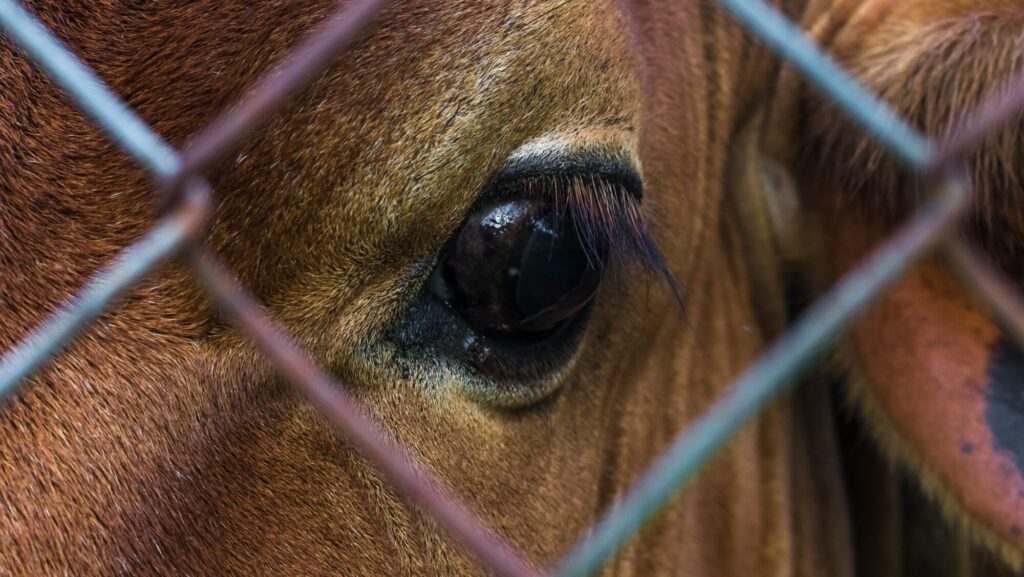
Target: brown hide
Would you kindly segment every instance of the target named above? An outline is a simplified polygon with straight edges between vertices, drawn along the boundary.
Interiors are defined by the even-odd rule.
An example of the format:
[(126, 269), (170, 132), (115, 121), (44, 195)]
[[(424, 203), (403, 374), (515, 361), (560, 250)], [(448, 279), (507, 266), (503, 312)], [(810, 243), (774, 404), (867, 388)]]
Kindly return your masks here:
[[(679, 429), (706, 408), (777, 328), (780, 290), (754, 287), (775, 259), (766, 230), (743, 227), (729, 203), (756, 198), (757, 190), (725, 191), (728, 168), (750, 166), (754, 153), (731, 142), (764, 91), (772, 66), (725, 17), (703, 2), (467, 2), (402, 2), (381, 17), (379, 27), (211, 176), (218, 202), (209, 242), (279, 320), (364, 402), (371, 413), (490, 524), (538, 565), (555, 561), (620, 496)], [(407, 509), (395, 492), (288, 387), (249, 343), (210, 308), (182, 267), (170, 264), (154, 274), (32, 381), (0, 417), (0, 575), (478, 575), (482, 571), (443, 536), (425, 514)], [(389, 338), (433, 268), (439, 249), (460, 225), (489, 176), (513, 153), (540, 142), (622, 151), (642, 168), (645, 207), (667, 260), (688, 295), (685, 314), (646, 277), (626, 274), (606, 276), (579, 351), (550, 384), (559, 391), (535, 406), (513, 411), (486, 406), (470, 392), (489, 385), (455, 361), (409, 356)], [(0, 294), (0, 345), (13, 344), (155, 219), (151, 182), (8, 43), (0, 45)], [(745, 429), (697, 480), (608, 567), (607, 575), (770, 576), (849, 574), (845, 521), (824, 398), (786, 400)], [(329, 2), (104, 1), (30, 2), (40, 17), (171, 143), (178, 145), (233, 99), (326, 12)], [(744, 259), (755, 253), (763, 260), (753, 277)]]

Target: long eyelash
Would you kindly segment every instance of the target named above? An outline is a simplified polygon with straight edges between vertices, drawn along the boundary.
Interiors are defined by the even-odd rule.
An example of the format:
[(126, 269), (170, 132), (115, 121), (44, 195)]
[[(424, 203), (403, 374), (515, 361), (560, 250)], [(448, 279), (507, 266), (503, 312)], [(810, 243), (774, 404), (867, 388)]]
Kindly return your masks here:
[[(569, 214), (588, 256), (604, 266), (609, 258), (629, 266), (637, 266), (653, 276), (682, 308), (684, 303), (684, 292), (669, 269), (663, 256), (652, 236), (639, 200), (622, 184), (609, 182), (597, 176), (567, 175), (534, 177), (518, 184), (528, 197), (549, 199), (556, 214)], [(603, 260), (602, 253), (608, 255)]]

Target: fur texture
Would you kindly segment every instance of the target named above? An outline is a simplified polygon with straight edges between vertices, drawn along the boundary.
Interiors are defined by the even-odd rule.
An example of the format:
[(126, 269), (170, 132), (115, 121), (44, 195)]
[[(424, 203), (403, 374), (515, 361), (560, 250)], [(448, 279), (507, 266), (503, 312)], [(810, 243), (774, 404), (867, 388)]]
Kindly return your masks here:
[[(727, 171), (757, 158), (753, 150), (730, 158), (735, 131), (749, 120), (776, 71), (771, 60), (707, 1), (495, 2), (398, 2), (377, 28), (211, 177), (218, 200), (208, 242), (302, 344), (357, 394), (377, 419), (502, 535), (539, 565), (558, 559), (692, 418), (705, 410), (779, 327), (760, 321), (757, 310), (783, 310), (778, 291), (755, 287), (744, 246), (769, 246), (771, 231), (745, 225), (729, 204), (758, 190), (727, 193)], [(209, 306), (185, 271), (171, 264), (153, 275), (40, 373), (0, 418), (0, 570), (13, 575), (481, 575), (481, 571), (422, 514), (412, 509), (276, 375), (265, 360)], [(579, 350), (558, 379), (559, 394), (527, 411), (496, 411), (468, 396), (468, 371), (452, 361), (407, 357), (387, 337), (425, 282), (438, 251), (461, 223), (489, 178), (524, 142), (559, 139), (577, 148), (613, 149), (638, 160), (644, 185), (643, 209), (669, 269), (687, 290), (687, 318), (641, 274), (606, 279)], [(7, 42), (0, 45), (0, 291), (0, 345), (9, 346), (76, 290), (89, 275), (154, 222), (153, 184)], [(746, 427), (710, 467), (607, 567), (606, 575), (781, 577), (851, 574), (844, 505), (824, 398), (800, 396), (782, 402)], [(29, 2), (45, 23), (173, 144), (181, 144), (320, 20), (331, 2), (87, 1)], [(583, 211), (660, 269), (633, 204), (624, 218)]]

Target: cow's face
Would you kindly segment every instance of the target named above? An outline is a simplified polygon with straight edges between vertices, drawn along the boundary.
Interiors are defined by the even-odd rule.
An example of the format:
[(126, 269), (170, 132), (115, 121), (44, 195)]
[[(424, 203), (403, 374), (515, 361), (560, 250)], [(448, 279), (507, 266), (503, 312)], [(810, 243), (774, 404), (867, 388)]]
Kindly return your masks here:
[[(851, 375), (852, 393), (892, 456), (905, 463), (952, 516), (967, 522), (970, 532), (1019, 563), (1024, 537), (1024, 356), (950, 271), (950, 265), (936, 258), (919, 265), (857, 323), (842, 360)], [(987, 97), (995, 96), (1021, 67), (1020, 50), (1024, 15), (1018, 2), (875, 2), (851, 4), (809, 20), (813, 31), (844, 65), (930, 137), (942, 137)], [(834, 277), (849, 270), (919, 204), (927, 191), (862, 131), (844, 122), (820, 97), (808, 94), (783, 117), (798, 118), (806, 134), (800, 157), (814, 159), (803, 187), (829, 233), (826, 242), (828, 261), (835, 263)], [(1020, 123), (1016, 120), (990, 137), (966, 160), (973, 193), (972, 210), (960, 232), (983, 247), (1014, 281), (1020, 281), (1024, 221), (1021, 210)]]
[[(472, 2), (406, 2), (384, 14), (377, 29), (210, 177), (217, 200), (209, 243), (280, 321), (415, 455), (533, 561), (552, 561), (614, 500), (692, 413), (699, 412), (760, 345), (734, 218), (722, 215), (720, 185), (736, 102), (754, 92), (731, 88), (741, 65), (704, 32), (719, 27), (696, 2), (626, 9), (618, 2)], [(0, 419), (4, 557), (19, 572), (261, 574), (461, 574), (479, 571), (422, 514), (410, 512), (380, 476), (277, 377), (269, 363), (205, 301), (182, 267), (163, 268), (41, 374)], [(148, 179), (133, 167), (7, 44), (0, 62), (4, 98), (0, 113), (2, 309), (3, 344), (14, 342), (123, 245), (153, 223)], [(236, 96), (325, 12), (328, 3), (222, 2), (37, 5), (45, 20), (161, 133), (178, 145)], [(782, 441), (750, 430), (728, 470), (690, 508), (689, 523), (708, 517), (715, 522), (683, 532), (672, 513), (638, 568), (668, 568), (677, 550), (702, 563), (701, 541), (730, 544), (733, 532), (762, 543), (727, 507), (736, 494), (755, 507), (781, 493), (776, 464), (762, 471), (759, 450)], [(749, 575), (763, 557), (727, 556), (711, 565)], [(786, 508), (773, 506), (757, 519), (765, 532), (788, 528)], [(686, 317), (665, 283), (665, 261), (690, 296)], [(723, 57), (721, 68), (706, 68), (707, 57)], [(739, 47), (736, 30), (721, 37)]]

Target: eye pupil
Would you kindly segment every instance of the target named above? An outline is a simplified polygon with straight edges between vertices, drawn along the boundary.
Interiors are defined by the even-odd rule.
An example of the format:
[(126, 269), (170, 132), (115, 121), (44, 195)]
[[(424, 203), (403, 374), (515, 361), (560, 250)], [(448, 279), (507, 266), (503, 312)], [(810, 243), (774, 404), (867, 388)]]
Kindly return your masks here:
[(491, 335), (522, 338), (540, 335), (555, 330), (585, 307), (596, 291), (601, 278), (603, 253), (584, 246), (571, 218), (540, 201), (523, 200), (497, 204), (482, 208), (472, 215), (457, 236), (442, 265), (445, 282), (450, 289), (448, 301), (474, 327)]
[[(590, 297), (600, 279), (600, 275), (595, 266), (596, 255), (588, 255), (572, 226), (564, 226), (559, 233), (549, 227), (547, 222), (536, 223), (522, 254), (521, 274), (516, 289), (516, 300), (521, 312), (528, 318), (538, 317), (545, 311), (550, 311), (545, 320), (556, 323), (576, 312)], [(560, 304), (560, 311), (549, 310)], [(581, 296), (585, 300), (579, 303)]]

